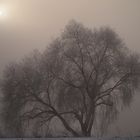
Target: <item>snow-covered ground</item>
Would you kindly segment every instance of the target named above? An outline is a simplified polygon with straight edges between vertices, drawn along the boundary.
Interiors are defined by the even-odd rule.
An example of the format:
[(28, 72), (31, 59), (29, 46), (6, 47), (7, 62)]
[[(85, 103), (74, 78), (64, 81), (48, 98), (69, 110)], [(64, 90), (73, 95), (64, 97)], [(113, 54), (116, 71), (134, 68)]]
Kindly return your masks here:
[(87, 138), (1, 138), (1, 140), (140, 140), (140, 136), (136, 136), (138, 137), (111, 137), (113, 138), (105, 137), (99, 138), (95, 137)]

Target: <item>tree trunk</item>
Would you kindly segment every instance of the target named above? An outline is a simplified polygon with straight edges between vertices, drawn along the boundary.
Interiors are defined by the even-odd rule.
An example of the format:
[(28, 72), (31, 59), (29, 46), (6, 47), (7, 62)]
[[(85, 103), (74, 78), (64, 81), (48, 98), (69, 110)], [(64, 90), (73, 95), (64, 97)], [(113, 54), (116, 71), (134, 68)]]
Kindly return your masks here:
[(94, 120), (95, 116), (95, 109), (94, 104), (92, 101), (90, 107), (88, 114), (86, 118), (86, 120), (83, 124), (82, 126), (81, 124), (82, 134), (87, 137), (91, 136), (91, 133)]

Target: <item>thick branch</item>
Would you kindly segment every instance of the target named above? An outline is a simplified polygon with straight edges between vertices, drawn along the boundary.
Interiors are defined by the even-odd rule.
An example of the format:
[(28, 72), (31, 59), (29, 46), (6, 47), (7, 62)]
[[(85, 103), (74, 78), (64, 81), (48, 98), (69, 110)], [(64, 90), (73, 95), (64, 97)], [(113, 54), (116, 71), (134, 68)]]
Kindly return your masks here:
[(126, 74), (119, 79), (114, 85), (113, 87), (109, 88), (108, 89), (104, 91), (99, 94), (100, 96), (99, 95), (95, 101), (96, 102), (100, 99), (106, 96), (108, 96), (119, 86), (129, 77), (131, 73), (128, 73)]
[(75, 136), (79, 136), (79, 135), (76, 131), (72, 129), (66, 121), (60, 114), (56, 112), (56, 116), (60, 119), (66, 129), (70, 132)]

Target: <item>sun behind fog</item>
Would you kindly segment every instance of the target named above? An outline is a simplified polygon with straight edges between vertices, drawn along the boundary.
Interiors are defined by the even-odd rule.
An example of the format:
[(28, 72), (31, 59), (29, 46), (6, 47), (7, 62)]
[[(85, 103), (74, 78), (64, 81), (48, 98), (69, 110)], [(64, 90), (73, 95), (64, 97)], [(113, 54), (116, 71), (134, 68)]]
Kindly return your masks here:
[(2, 10), (1, 12), (0, 10), (0, 16), (4, 15), (3, 14)]
[(0, 17), (5, 17), (6, 15), (6, 11), (4, 9), (0, 9)]

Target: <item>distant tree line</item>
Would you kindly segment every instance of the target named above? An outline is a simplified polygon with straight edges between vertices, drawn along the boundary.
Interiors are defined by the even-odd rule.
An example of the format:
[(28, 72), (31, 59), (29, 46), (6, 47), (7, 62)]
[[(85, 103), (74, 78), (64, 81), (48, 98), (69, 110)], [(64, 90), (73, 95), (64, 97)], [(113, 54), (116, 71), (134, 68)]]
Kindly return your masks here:
[(115, 120), (119, 111), (122, 106), (128, 106), (131, 102), (135, 92), (139, 88), (140, 64), (139, 55), (132, 52), (126, 47), (124, 43), (119, 37), (111, 28), (107, 27), (92, 30), (75, 21), (71, 21), (65, 28), (61, 35), (50, 44), (42, 54), (36, 50), (29, 56), (17, 63), (13, 63), (8, 65), (5, 70), (4, 73), (1, 86), (3, 98), (2, 119), (4, 126), (4, 130), (8, 137), (42, 137), (65, 136), (72, 136), (76, 137), (91, 136), (97, 131), (102, 135), (107, 130), (107, 126)]

